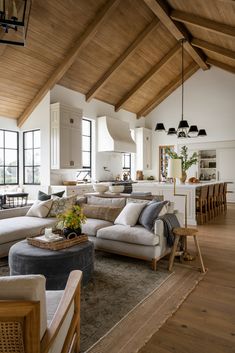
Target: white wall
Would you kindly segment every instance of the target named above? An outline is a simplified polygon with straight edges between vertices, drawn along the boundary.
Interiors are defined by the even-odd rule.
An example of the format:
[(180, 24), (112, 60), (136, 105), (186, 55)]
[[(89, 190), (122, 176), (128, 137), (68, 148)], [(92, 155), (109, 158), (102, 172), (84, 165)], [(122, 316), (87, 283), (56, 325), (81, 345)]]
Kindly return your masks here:
[[(59, 102), (79, 108), (83, 110), (83, 116), (87, 118), (91, 119), (95, 122), (97, 117), (106, 115), (110, 117), (122, 120), (128, 122), (131, 129), (137, 127), (144, 126), (145, 122), (145, 118), (137, 120), (135, 114), (122, 110), (116, 113), (113, 106), (95, 99), (92, 99), (88, 104), (85, 100), (85, 96), (84, 95), (74, 91), (58, 85), (56, 85), (51, 92), (51, 103)], [(96, 180), (102, 180), (109, 179), (114, 177), (115, 178), (117, 174), (121, 174), (122, 170), (122, 158), (120, 153), (101, 152), (97, 152), (95, 157), (96, 165), (92, 167), (95, 172), (94, 176)], [(59, 171), (61, 180), (61, 175), (67, 178), (74, 178), (74, 173), (66, 171)], [(113, 175), (110, 174), (110, 172), (104, 170), (104, 167), (111, 171)]]
[[(39, 104), (21, 128), (21, 132), (29, 130), (40, 129), (41, 131), (41, 185), (50, 185), (50, 91)], [(23, 180), (23, 171), (21, 171), (21, 183)], [(22, 133), (21, 138), (20, 151), (22, 147)], [(23, 164), (21, 158), (21, 167)]]
[[(229, 73), (217, 68), (213, 67), (209, 70), (205, 71), (199, 70), (189, 79), (185, 83), (185, 93), (184, 118), (191, 124), (197, 124), (199, 128), (205, 128), (207, 132), (207, 136), (199, 139), (185, 140), (184, 144), (200, 143), (200, 146), (208, 142), (217, 141), (228, 141), (235, 140), (235, 75)], [(178, 88), (154, 110), (146, 117), (146, 126), (154, 130), (157, 122), (163, 122), (166, 129), (173, 127), (177, 128), (178, 123), (181, 118), (181, 88)], [(175, 136), (168, 136), (165, 133), (153, 132), (153, 141), (152, 145), (153, 151), (153, 168), (152, 172), (157, 178), (158, 174), (159, 145), (173, 145), (182, 144), (182, 140), (177, 139)]]
[(17, 121), (14, 119), (4, 117), (0, 116), (0, 129), (6, 129), (10, 130), (19, 131), (19, 129), (17, 125)]

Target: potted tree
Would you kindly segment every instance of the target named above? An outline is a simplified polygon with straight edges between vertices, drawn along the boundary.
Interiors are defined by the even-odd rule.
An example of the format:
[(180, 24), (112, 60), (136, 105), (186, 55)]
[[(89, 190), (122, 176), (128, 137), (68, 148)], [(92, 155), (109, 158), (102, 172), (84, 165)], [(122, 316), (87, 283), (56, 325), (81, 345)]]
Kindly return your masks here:
[(175, 159), (181, 159), (182, 161), (182, 178), (179, 180), (184, 184), (187, 178), (187, 171), (190, 167), (198, 162), (198, 155), (195, 151), (190, 158), (188, 155), (188, 147), (186, 146), (182, 146), (180, 153), (180, 154), (175, 153), (177, 152), (172, 151), (168, 148), (167, 147), (166, 152), (170, 158)]

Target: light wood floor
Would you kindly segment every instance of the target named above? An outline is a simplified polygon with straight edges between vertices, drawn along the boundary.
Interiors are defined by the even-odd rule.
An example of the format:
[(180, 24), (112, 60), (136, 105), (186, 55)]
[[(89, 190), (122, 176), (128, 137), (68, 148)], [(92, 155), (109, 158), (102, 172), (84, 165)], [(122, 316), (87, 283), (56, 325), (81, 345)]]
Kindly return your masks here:
[[(152, 337), (138, 353), (235, 353), (235, 205), (230, 205), (225, 216), (219, 216), (208, 225), (198, 226), (200, 234), (199, 240), (205, 265), (209, 269), (204, 278), (185, 301), (180, 308)], [(193, 249), (193, 243), (189, 242), (189, 249)]]

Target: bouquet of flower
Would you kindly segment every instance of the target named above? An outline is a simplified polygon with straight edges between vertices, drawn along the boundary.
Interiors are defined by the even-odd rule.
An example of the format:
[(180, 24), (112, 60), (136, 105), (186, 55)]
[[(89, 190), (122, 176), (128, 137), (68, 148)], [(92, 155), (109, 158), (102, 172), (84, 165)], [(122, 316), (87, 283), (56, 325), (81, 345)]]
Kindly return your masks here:
[(60, 221), (58, 225), (58, 228), (62, 229), (67, 228), (73, 231), (74, 231), (81, 228), (81, 225), (85, 223), (86, 222), (86, 218), (81, 207), (77, 205), (74, 205), (73, 207), (68, 210), (64, 213), (63, 214), (59, 214), (57, 217)]

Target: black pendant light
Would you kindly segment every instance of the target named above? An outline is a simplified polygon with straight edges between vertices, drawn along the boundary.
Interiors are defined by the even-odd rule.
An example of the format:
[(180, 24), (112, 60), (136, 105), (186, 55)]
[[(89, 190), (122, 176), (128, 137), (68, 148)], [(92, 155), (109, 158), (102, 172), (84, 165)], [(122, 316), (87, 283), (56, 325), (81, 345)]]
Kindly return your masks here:
[[(202, 137), (207, 135), (205, 129), (201, 129), (198, 131), (197, 125), (193, 125), (189, 126), (188, 121), (184, 119), (184, 43), (185, 39), (181, 39), (181, 49), (182, 47), (181, 54), (181, 102), (181, 119), (178, 125), (177, 131), (175, 128), (171, 128), (167, 131), (167, 135), (173, 135), (177, 134), (178, 139), (179, 138), (187, 138)], [(165, 131), (165, 128), (163, 123), (157, 123), (156, 126), (155, 131)]]

